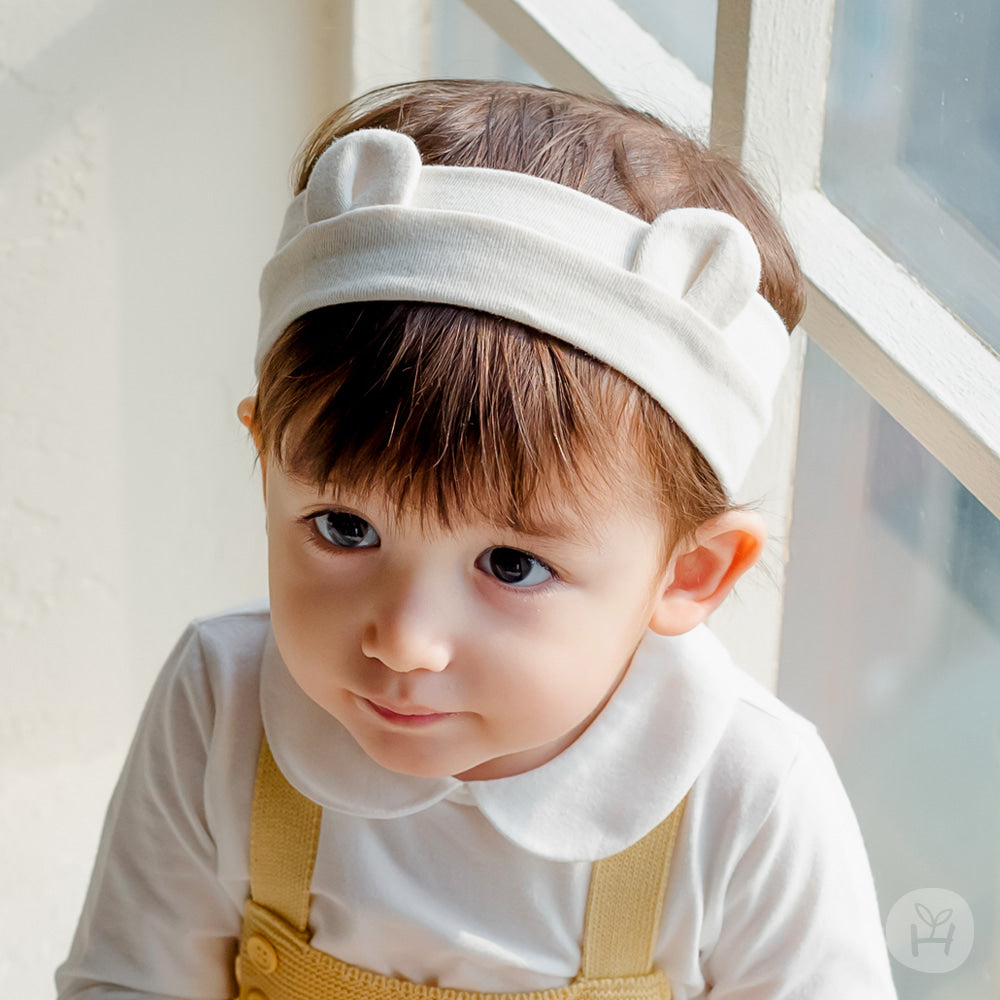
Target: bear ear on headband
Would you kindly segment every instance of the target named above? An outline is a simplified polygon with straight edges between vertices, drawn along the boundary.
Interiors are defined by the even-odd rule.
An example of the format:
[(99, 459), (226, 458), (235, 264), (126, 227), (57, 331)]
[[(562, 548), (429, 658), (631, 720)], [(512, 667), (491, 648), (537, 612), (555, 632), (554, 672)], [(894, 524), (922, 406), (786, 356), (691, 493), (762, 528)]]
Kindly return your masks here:
[(419, 152), (413, 140), (405, 134), (385, 129), (366, 129), (353, 132), (335, 141), (316, 161), (306, 186), (305, 211), (307, 222), (312, 223), (336, 217), (353, 209), (383, 205), (401, 205), (409, 202), (418, 183), (422, 164)]
[(683, 301), (720, 330), (725, 330), (742, 311), (758, 289), (761, 273), (760, 257), (755, 244), (748, 231), (732, 216), (706, 208), (682, 208), (667, 211), (655, 219), (637, 247), (630, 269), (634, 273), (641, 275)]
[[(736, 318), (760, 286), (760, 257), (748, 231), (732, 216), (706, 208), (683, 208), (667, 211), (655, 219), (636, 247), (629, 269), (685, 303), (722, 331)], [(343, 136), (328, 147), (316, 161), (306, 187), (304, 211), (308, 225), (334, 218), (356, 209), (409, 204), (421, 178), (422, 160), (410, 135), (385, 129), (361, 129)]]

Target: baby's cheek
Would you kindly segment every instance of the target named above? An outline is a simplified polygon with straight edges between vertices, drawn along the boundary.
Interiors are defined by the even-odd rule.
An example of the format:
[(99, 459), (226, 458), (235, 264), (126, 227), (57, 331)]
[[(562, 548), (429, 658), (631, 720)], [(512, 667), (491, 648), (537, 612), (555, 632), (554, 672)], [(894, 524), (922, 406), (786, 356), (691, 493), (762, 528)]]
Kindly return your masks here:
[(541, 676), (535, 678), (533, 696), (531, 700), (538, 718), (551, 721), (565, 722), (571, 726), (591, 710), (603, 694), (599, 684), (586, 670), (581, 671), (579, 661), (574, 658), (570, 661), (554, 659), (549, 663)]

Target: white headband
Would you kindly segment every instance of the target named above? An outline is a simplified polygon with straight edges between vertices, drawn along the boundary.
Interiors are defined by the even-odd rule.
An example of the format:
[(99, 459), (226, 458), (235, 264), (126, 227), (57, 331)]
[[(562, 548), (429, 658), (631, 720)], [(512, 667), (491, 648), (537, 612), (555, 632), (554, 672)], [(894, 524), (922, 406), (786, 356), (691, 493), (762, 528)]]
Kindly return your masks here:
[(266, 354), (291, 321), (314, 309), (339, 303), (385, 300), (444, 303), (493, 313), (548, 333), (610, 365), (644, 388), (669, 412), (703, 454), (730, 495), (738, 487), (770, 421), (771, 402), (788, 352), (788, 336), (782, 320), (758, 293), (761, 260), (750, 234), (734, 217), (718, 211), (695, 208), (666, 211), (651, 224), (571, 188), (526, 174), (483, 168), (424, 166), (414, 141), (402, 133), (379, 129), (356, 131), (334, 142), (317, 160), (306, 187), (288, 208), (276, 252), (264, 269), (260, 287), (262, 313), (256, 360), (258, 374)]

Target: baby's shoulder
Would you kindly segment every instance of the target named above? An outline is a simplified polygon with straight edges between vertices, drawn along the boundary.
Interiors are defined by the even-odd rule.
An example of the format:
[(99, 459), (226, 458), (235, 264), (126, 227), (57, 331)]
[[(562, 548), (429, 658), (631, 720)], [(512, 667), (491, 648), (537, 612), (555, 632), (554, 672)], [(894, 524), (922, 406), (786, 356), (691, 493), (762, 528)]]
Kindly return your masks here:
[(245, 710), (248, 705), (256, 705), (259, 695), (261, 664), (271, 632), (269, 610), (266, 602), (256, 602), (193, 620), (183, 632), (167, 659), (151, 692), (150, 705), (160, 704), (170, 714), (185, 706), (189, 713), (200, 718), (203, 725), (213, 726), (219, 715)]
[(788, 705), (739, 667), (734, 666), (732, 684), (735, 695), (734, 711), (719, 746), (719, 752), (735, 765), (745, 770), (762, 771), (776, 775), (784, 774), (802, 754), (812, 752), (820, 741), (815, 725)]
[(713, 815), (718, 809), (745, 830), (756, 830), (778, 804), (811, 787), (811, 792), (820, 795), (839, 783), (827, 750), (814, 724), (785, 703), (730, 659), (724, 652), (717, 651), (703, 667), (710, 673), (712, 686), (729, 694), (731, 709), (726, 723), (720, 730), (713, 750), (699, 779), (698, 789), (706, 807)]
[(680, 638), (681, 652), (672, 653), (686, 675), (697, 676), (698, 697), (709, 702), (727, 705), (728, 720), (719, 743), (719, 751), (736, 760), (744, 760), (747, 765), (775, 763), (780, 771), (782, 762), (788, 762), (797, 755), (802, 747), (818, 738), (814, 724), (778, 698), (775, 694), (739, 665), (719, 638), (703, 626)]
[(252, 669), (260, 663), (270, 631), (270, 615), (268, 602), (261, 600), (195, 619), (189, 625), (182, 639), (196, 644), (205, 665), (224, 672)]

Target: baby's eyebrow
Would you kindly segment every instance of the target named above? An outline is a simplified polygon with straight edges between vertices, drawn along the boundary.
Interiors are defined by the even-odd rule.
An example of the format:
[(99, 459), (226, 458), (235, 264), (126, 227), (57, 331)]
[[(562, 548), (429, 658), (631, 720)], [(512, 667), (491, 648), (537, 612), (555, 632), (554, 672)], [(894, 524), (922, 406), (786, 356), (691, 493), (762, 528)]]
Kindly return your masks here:
[(514, 530), (519, 534), (529, 538), (548, 539), (563, 541), (571, 541), (576, 534), (577, 525), (570, 525), (564, 522), (545, 521), (540, 523), (532, 521), (530, 525), (517, 526)]
[(309, 494), (311, 501), (319, 504), (326, 503), (347, 503), (352, 501), (359, 501), (362, 497), (351, 495), (349, 490), (331, 480), (321, 485), (303, 477), (293, 476), (289, 477), (298, 484), (304, 493)]
[(565, 518), (556, 519), (549, 517), (532, 517), (523, 524), (515, 525), (514, 530), (524, 537), (543, 540), (550, 540), (573, 544), (581, 544), (580, 535), (590, 527), (590, 520), (579, 513)]

